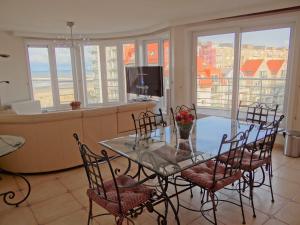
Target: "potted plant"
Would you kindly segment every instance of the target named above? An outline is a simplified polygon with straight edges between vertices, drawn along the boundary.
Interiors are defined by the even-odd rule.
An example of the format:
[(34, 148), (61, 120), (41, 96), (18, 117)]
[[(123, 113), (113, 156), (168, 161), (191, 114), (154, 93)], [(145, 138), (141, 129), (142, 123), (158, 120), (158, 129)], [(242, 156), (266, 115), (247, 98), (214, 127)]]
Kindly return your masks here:
[(70, 105), (72, 109), (73, 110), (80, 109), (81, 102), (79, 101), (72, 101), (70, 104)]
[(179, 130), (179, 134), (181, 139), (188, 139), (190, 134), (190, 132), (192, 128), (194, 117), (194, 116), (190, 111), (186, 110), (183, 110), (179, 111), (175, 118), (177, 125), (177, 126)]

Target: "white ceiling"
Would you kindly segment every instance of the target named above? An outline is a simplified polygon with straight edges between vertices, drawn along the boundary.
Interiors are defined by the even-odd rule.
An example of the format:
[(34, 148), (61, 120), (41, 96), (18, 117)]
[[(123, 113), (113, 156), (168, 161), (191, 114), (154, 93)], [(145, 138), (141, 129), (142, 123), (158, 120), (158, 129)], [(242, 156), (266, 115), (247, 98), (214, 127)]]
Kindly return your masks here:
[(198, 21), (261, 11), (300, 5), (300, 0), (0, 0), (0, 30), (30, 33), (59, 34), (63, 34), (69, 32), (65, 24), (67, 20), (75, 22), (74, 32), (88, 34), (108, 34), (146, 30), (153, 29), (165, 26), (194, 21)]

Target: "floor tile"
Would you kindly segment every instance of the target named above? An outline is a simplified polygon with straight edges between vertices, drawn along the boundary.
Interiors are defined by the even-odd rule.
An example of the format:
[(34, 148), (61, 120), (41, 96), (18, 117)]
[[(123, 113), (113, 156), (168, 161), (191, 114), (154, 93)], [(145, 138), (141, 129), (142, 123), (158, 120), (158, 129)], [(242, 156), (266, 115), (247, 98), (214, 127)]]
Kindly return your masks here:
[(49, 223), (59, 218), (67, 215), (82, 208), (82, 206), (74, 199), (72, 195), (68, 193), (69, 194), (64, 194), (55, 198), (32, 205), (31, 207), (35, 216), (40, 224), (44, 224)]
[[(265, 190), (260, 188), (255, 188), (254, 191), (254, 201), (255, 209), (259, 211), (269, 215), (273, 215), (277, 212), (287, 204), (287, 200), (284, 198), (275, 194), (274, 195), (274, 201), (272, 204), (271, 197), (271, 193), (269, 190)], [(245, 198), (244, 197), (243, 202), (250, 207), (251, 205), (251, 201)]]
[(37, 223), (35, 219), (33, 214), (29, 208), (30, 207), (23, 207), (15, 208), (14, 206), (14, 208), (7, 210), (1, 211), (0, 214), (0, 225), (37, 225)]
[[(229, 203), (225, 203), (219, 206), (218, 205), (217, 214), (217, 219), (225, 224), (230, 225), (238, 225), (242, 224), (242, 217), (241, 208), (238, 206)], [(256, 211), (256, 218), (253, 218), (252, 209), (250, 206), (244, 205), (245, 218), (246, 222), (247, 225), (256, 225), (265, 223), (269, 218), (266, 214)]]
[[(31, 204), (34, 204), (45, 200), (50, 199), (57, 196), (67, 192), (67, 189), (56, 179), (52, 180), (48, 180), (39, 184), (37, 184), (33, 186), (30, 194), (27, 201)], [(24, 195), (26, 191), (27, 190), (23, 190)]]
[[(34, 186), (42, 183), (47, 181), (57, 179), (57, 173), (51, 173), (51, 174), (33, 175), (25, 175), (25, 176), (28, 180), (29, 181), (31, 186)], [(22, 188), (27, 187), (27, 184), (21, 179), (16, 179), (17, 181), (18, 186)]]
[(275, 217), (282, 221), (288, 223), (286, 224), (295, 225), (299, 225), (300, 223), (300, 215), (299, 217), (300, 211), (300, 205), (299, 203), (289, 202), (288, 204), (277, 213), (276, 212)]
[(272, 219), (274, 218), (270, 219), (263, 225), (285, 225), (287, 224), (283, 222), (276, 219)]
[(89, 203), (88, 197), (86, 193), (87, 192), (87, 188), (85, 187), (81, 188), (80, 188), (72, 191), (71, 193), (78, 202), (83, 206), (88, 207)]
[(69, 174), (64, 174), (64, 176), (59, 176), (59, 181), (69, 190), (75, 190), (75, 189), (88, 186), (88, 182), (87, 177), (84, 170), (82, 169), (75, 169), (75, 171), (73, 171)]
[(66, 224), (75, 225), (83, 225), (87, 224), (88, 214), (85, 210), (81, 210), (74, 212), (66, 216), (60, 218), (51, 222), (46, 224), (47, 225), (68, 225)]
[[(280, 196), (288, 199), (292, 199), (296, 195), (299, 193), (300, 185), (300, 184), (294, 183), (295, 182), (290, 182), (287, 179), (278, 177), (274, 175), (272, 178), (272, 182), (273, 190), (274, 193)], [(269, 187), (262, 186), (263, 189), (268, 190), (269, 190)]]
[[(27, 176), (32, 186), (32, 192), (28, 200), (17, 208), (6, 205), (0, 200), (0, 225), (73, 225), (86, 224), (88, 215), (87, 180), (84, 168), (80, 167), (62, 172), (50, 174)], [(257, 217), (253, 219), (251, 205), (249, 199), (243, 198), (246, 220), (247, 224), (268, 225), (300, 224), (299, 214), (300, 210), (300, 158), (298, 159), (283, 156), (282, 149), (275, 149), (273, 152), (273, 163), (274, 175), (272, 179), (275, 202), (271, 203), (270, 191), (268, 187), (263, 186), (254, 190), (254, 198)], [(242, 221), (240, 207), (225, 202), (220, 202), (217, 207), (217, 214), (218, 224), (223, 225), (228, 225), (241, 224)], [(179, 216), (182, 225), (210, 224), (199, 212), (195, 212), (180, 207)], [(193, 190), (193, 198), (190, 197), (190, 190), (180, 194), (179, 198), (180, 202), (186, 206), (194, 208), (199, 208), (202, 195), (199, 188), (195, 187)], [(9, 177), (4, 181), (0, 180), (0, 190), (9, 189), (16, 190), (18, 199), (24, 195), (19, 189), (25, 188), (25, 183), (20, 179)], [(145, 210), (139, 217), (133, 219), (136, 225), (155, 225), (157, 217), (154, 213), (150, 213)], [(238, 203), (240, 198), (236, 191), (222, 190), (216, 193), (220, 199), (230, 199)], [(116, 225), (114, 217), (110, 215), (93, 219), (93, 225)], [(111, 162), (114, 168), (120, 168), (122, 173), (127, 167), (127, 160), (123, 158), (117, 158)], [(106, 210), (94, 203), (93, 214), (106, 213)], [(168, 217), (169, 224), (175, 224), (174, 214), (170, 211)], [(101, 166), (101, 170), (106, 178), (111, 177), (110, 171)], [(155, 207), (160, 213), (164, 213), (164, 204), (160, 204)], [(168, 191), (169, 195), (175, 193), (174, 187), (170, 185)], [(133, 164), (132, 174), (137, 170), (137, 166)], [(260, 171), (255, 175), (258, 179), (262, 177)], [(172, 201), (176, 207), (176, 198), (172, 199)], [(212, 212), (208, 212), (208, 216), (212, 219)], [(126, 221), (122, 224), (127, 224)], [(247, 194), (248, 190), (244, 193)]]
[(300, 170), (298, 170), (293, 168), (287, 167), (286, 165), (282, 167), (280, 167), (280, 169), (275, 172), (277, 173), (274, 173), (274, 177), (275, 176), (286, 179), (287, 180), (295, 183), (300, 184)]

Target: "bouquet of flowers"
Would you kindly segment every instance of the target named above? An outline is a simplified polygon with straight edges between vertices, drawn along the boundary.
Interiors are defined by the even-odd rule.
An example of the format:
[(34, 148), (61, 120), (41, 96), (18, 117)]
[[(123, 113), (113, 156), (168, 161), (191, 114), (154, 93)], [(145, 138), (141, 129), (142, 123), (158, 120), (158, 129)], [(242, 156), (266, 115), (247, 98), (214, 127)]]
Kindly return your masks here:
[(180, 137), (183, 139), (187, 139), (191, 130), (193, 124), (194, 116), (194, 115), (189, 112), (191, 111), (186, 110), (182, 110), (180, 111), (179, 111), (175, 118), (177, 125), (179, 129)]

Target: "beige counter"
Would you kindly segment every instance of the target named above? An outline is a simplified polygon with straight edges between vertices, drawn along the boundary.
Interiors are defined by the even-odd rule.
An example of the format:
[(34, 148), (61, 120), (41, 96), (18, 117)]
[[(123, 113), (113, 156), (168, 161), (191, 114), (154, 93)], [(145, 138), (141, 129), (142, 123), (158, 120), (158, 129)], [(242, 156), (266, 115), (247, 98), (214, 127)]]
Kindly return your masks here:
[(143, 102), (114, 106), (104, 107), (92, 109), (83, 109), (74, 111), (56, 112), (31, 115), (21, 115), (9, 114), (0, 116), (0, 134), (5, 134), (21, 136), (27, 140), (24, 146), (15, 152), (0, 159), (0, 164), (2, 168), (15, 172), (30, 173), (46, 172), (70, 168), (81, 164), (80, 154), (72, 135), (74, 132), (78, 133), (82, 141), (95, 151), (99, 151), (101, 147), (97, 142), (103, 140), (121, 136), (129, 131), (134, 129), (131, 114), (137, 114), (148, 109), (152, 110), (155, 106), (155, 102)]

